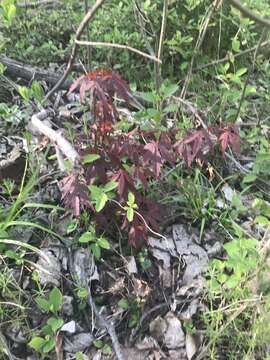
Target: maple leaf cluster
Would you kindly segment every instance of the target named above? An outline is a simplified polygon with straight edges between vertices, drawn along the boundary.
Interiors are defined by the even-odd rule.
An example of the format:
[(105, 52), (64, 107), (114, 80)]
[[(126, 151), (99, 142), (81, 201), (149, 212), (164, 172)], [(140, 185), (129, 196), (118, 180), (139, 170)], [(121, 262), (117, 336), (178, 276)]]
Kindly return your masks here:
[(195, 130), (193, 129), (188, 130), (186, 136), (182, 139), (177, 141), (174, 145), (175, 149), (179, 156), (183, 157), (184, 160), (189, 168), (195, 160), (199, 160), (201, 164), (202, 163), (207, 163), (210, 156), (215, 148), (219, 145), (223, 158), (226, 150), (230, 145), (235, 153), (240, 153), (240, 138), (239, 133), (237, 127), (233, 124), (225, 124), (224, 126), (218, 127), (209, 127), (206, 129)]
[[(81, 138), (78, 144), (78, 151), (82, 159), (90, 155), (96, 156), (96, 160), (90, 163), (83, 163), (80, 173), (68, 175), (62, 182), (62, 199), (66, 207), (72, 210), (75, 216), (79, 216), (82, 206), (89, 208), (95, 217), (96, 224), (101, 226), (103, 231), (116, 221), (121, 221), (121, 228), (128, 232), (129, 242), (132, 246), (139, 246), (142, 242), (147, 240), (148, 231), (149, 227), (158, 232), (158, 226), (164, 217), (164, 209), (158, 204), (152, 201), (145, 196), (146, 191), (139, 191), (138, 188), (146, 190), (150, 179), (160, 180), (161, 171), (165, 163), (174, 166), (179, 159), (183, 159), (189, 168), (194, 162), (206, 163), (215, 147), (219, 146), (223, 157), (228, 146), (232, 146), (233, 151), (240, 152), (240, 139), (237, 129), (233, 124), (225, 125), (221, 127), (209, 127), (208, 129), (188, 130), (184, 138), (177, 140), (177, 129), (165, 131), (143, 131), (137, 128), (128, 133), (113, 133), (113, 124), (118, 120), (118, 113), (113, 101), (115, 94), (128, 103), (130, 96), (130, 90), (127, 83), (117, 74), (110, 70), (98, 70), (83, 76), (76, 80), (70, 88), (70, 93), (80, 86), (80, 97), (82, 103), (89, 92), (89, 106), (95, 117), (95, 123), (90, 129), (88, 139), (82, 148)], [(91, 200), (91, 195), (88, 187), (92, 185), (103, 186), (111, 181), (117, 182), (117, 197), (115, 202), (109, 202), (101, 213), (96, 213)], [(134, 195), (138, 211), (134, 213), (132, 221), (128, 220), (126, 211), (123, 210), (130, 192)], [(122, 206), (117, 208), (117, 203)]]
[(107, 69), (99, 69), (96, 71), (90, 72), (78, 78), (71, 86), (69, 92), (70, 93), (79, 87), (80, 89), (80, 101), (83, 102), (86, 96), (86, 92), (90, 94), (89, 99), (89, 107), (92, 111), (96, 121), (98, 121), (102, 131), (111, 131), (112, 127), (112, 123), (116, 122), (118, 118), (118, 113), (113, 101), (115, 95), (127, 102), (129, 101), (130, 95), (130, 90), (128, 85), (117, 73)]

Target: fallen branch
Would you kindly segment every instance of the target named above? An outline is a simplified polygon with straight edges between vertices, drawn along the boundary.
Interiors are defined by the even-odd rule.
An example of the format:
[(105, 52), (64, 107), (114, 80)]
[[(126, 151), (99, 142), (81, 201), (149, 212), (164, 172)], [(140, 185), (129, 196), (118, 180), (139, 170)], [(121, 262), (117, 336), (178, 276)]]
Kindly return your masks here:
[[(55, 85), (59, 80), (59, 76), (55, 73), (38, 68), (27, 65), (23, 63), (7, 57), (5, 56), (0, 56), (0, 62), (6, 67), (5, 74), (6, 75), (12, 78), (16, 78), (20, 77), (27, 81), (37, 80), (40, 81), (45, 81), (51, 85)], [(70, 88), (72, 81), (66, 80), (61, 83), (59, 88), (66, 90)]]
[(57, 83), (54, 86), (47, 94), (45, 97), (44, 101), (48, 100), (61, 86), (64, 83), (68, 76), (71, 70), (78, 52), (79, 46), (76, 42), (76, 41), (80, 40), (80, 38), (84, 30), (97, 11), (101, 6), (105, 0), (97, 0), (95, 4), (92, 7), (87, 13), (80, 24), (76, 32), (75, 40), (69, 60), (68, 64), (64, 73)]
[(42, 6), (49, 8), (47, 7), (53, 7), (61, 5), (61, 2), (56, 0), (41, 0), (39, 1), (33, 2), (29, 2), (29, 3), (25, 1), (24, 3), (17, 3), (16, 5), (17, 7), (27, 9), (32, 8), (36, 8)]
[(155, 56), (151, 55), (134, 48), (127, 45), (117, 44), (104, 42), (100, 42), (84, 41), (75, 40), (75, 41), (78, 45), (97, 46), (103, 46), (117, 48), (121, 49), (125, 49), (140, 55), (153, 61), (161, 64), (163, 62)]
[(50, 141), (56, 145), (58, 149), (56, 150), (58, 151), (60, 150), (63, 155), (67, 157), (67, 159), (71, 161), (73, 165), (79, 160), (79, 155), (68, 140), (65, 139), (62, 134), (54, 130), (44, 123), (43, 119), (44, 121), (50, 114), (51, 116), (51, 111), (49, 110), (42, 110), (42, 111), (38, 113), (33, 115), (31, 119), (31, 123), (34, 129), (43, 135), (44, 135), (51, 140)]

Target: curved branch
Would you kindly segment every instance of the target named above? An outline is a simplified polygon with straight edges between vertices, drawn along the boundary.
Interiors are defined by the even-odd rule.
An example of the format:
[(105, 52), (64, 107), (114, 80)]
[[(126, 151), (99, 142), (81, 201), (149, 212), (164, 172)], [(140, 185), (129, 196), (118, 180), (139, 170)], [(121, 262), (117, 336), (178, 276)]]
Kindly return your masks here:
[(231, 5), (237, 9), (245, 16), (252, 20), (253, 20), (258, 23), (264, 27), (266, 27), (270, 28), (270, 19), (265, 18), (261, 17), (251, 10), (245, 6), (241, 4), (242, 3), (238, 0), (227, 0)]
[(79, 48), (79, 44), (76, 41), (80, 40), (81, 35), (91, 19), (92, 19), (97, 10), (99, 9), (105, 0), (97, 0), (95, 4), (92, 7), (87, 13), (80, 24), (76, 32), (75, 40), (69, 60), (67, 67), (63, 75), (56, 84), (47, 94), (45, 97), (44, 101), (48, 100), (53, 94), (53, 93), (57, 91), (62, 84), (67, 78), (71, 70), (73, 65)]
[(99, 42), (85, 41), (81, 41), (75, 40), (78, 45), (95, 46), (103, 46), (117, 48), (121, 49), (125, 49), (140, 55), (153, 61), (160, 63), (162, 63), (162, 61), (158, 58), (149, 54), (146, 53), (127, 45), (118, 44), (105, 42)]

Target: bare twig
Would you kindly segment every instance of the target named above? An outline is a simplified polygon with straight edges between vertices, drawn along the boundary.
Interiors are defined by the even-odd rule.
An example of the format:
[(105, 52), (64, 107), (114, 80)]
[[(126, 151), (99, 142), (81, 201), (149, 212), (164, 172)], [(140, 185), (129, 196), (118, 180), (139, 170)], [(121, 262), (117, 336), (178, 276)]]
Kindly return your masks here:
[[(91, 47), (87, 48), (87, 65), (88, 71), (90, 71), (90, 67), (91, 57), (92, 53), (91, 55), (91, 48), (89, 48)], [(88, 0), (84, 0), (85, 11), (85, 15), (88, 12), (89, 8)], [(87, 41), (90, 41), (90, 34), (89, 25), (87, 28)]]
[(160, 87), (161, 81), (161, 65), (160, 67), (161, 62), (163, 47), (166, 30), (167, 21), (168, 11), (168, 0), (164, 0), (163, 5), (163, 9), (161, 27), (159, 41), (157, 55), (158, 60), (160, 60), (160, 63), (156, 65), (156, 88), (158, 92)]
[(158, 52), (157, 55), (158, 59), (161, 59), (163, 47), (163, 44), (166, 31), (167, 16), (168, 10), (168, 0), (164, 0), (163, 6), (163, 10), (162, 19), (160, 35), (159, 42)]
[(235, 121), (237, 121), (238, 118), (241, 111), (242, 105), (245, 97), (246, 91), (250, 78), (252, 72), (254, 71), (255, 67), (256, 58), (260, 48), (260, 46), (266, 34), (266, 29), (264, 28), (261, 35), (255, 51), (252, 64), (249, 68), (249, 69), (244, 86), (242, 92), (241, 97), (237, 111), (237, 113), (235, 117)]
[[(150, 233), (151, 233), (156, 236), (161, 238), (166, 241), (167, 241), (167, 238), (163, 235), (157, 232), (156, 232), (149, 226), (144, 218), (138, 211), (134, 210), (134, 213), (139, 216)], [(126, 211), (125, 207), (124, 207), (117, 201), (113, 199), (110, 199), (110, 201), (118, 205), (122, 210)]]
[[(139, 30), (141, 34), (146, 47), (148, 51), (151, 55), (155, 56), (155, 52), (153, 48), (148, 39), (147, 34), (151, 36), (152, 37), (154, 37), (154, 30), (150, 21), (145, 13), (143, 13), (142, 9), (141, 9), (136, 0), (134, 2), (134, 8), (135, 16), (137, 16), (139, 28)], [(145, 23), (147, 23), (150, 25), (151, 29), (151, 34), (150, 32), (146, 30)]]
[(207, 129), (207, 126), (199, 114), (199, 111), (195, 105), (191, 102), (187, 100), (185, 100), (179, 97), (172, 96), (172, 99), (180, 103), (185, 106), (187, 112), (191, 113), (200, 123), (204, 129)]
[(101, 42), (83, 41), (76, 40), (75, 42), (79, 45), (96, 46), (103, 46), (117, 48), (121, 49), (125, 49), (140, 55), (158, 63), (161, 63), (161, 60), (156, 57), (146, 53), (134, 48), (127, 45), (117, 44), (113, 43)]
[(71, 70), (75, 60), (79, 48), (79, 44), (76, 41), (80, 40), (80, 38), (84, 30), (97, 11), (101, 6), (104, 2), (106, 0), (97, 0), (95, 4), (92, 7), (87, 13), (80, 24), (76, 32), (75, 40), (69, 60), (68, 64), (64, 73), (62, 76), (53, 88), (49, 91), (45, 97), (44, 101), (48, 100), (59, 88), (62, 84), (67, 78)]
[(88, 302), (92, 309), (100, 325), (105, 328), (109, 335), (111, 339), (113, 348), (114, 348), (115, 354), (118, 360), (125, 360), (123, 355), (122, 352), (121, 347), (116, 334), (114, 326), (111, 322), (107, 321), (98, 310), (92, 298), (91, 294), (89, 294), (88, 298)]
[(204, 21), (200, 29), (200, 30), (194, 50), (193, 55), (191, 59), (188, 71), (180, 96), (181, 98), (185, 99), (186, 94), (187, 90), (191, 77), (193, 69), (193, 66), (197, 53), (201, 46), (205, 37), (206, 31), (208, 27), (208, 25), (217, 6), (218, 6), (219, 0), (215, 0), (210, 6), (205, 15)]
[(270, 28), (270, 19), (261, 17), (251, 10), (245, 6), (241, 4), (242, 3), (238, 0), (227, 0), (231, 5), (239, 10), (244, 16), (249, 18), (250, 19), (255, 21), (255, 22), (260, 24), (261, 26)]
[(54, 130), (44, 123), (43, 120), (47, 118), (51, 113), (51, 111), (47, 110), (42, 110), (41, 112), (33, 115), (31, 119), (31, 123), (33, 126), (35, 130), (49, 138), (52, 142), (56, 144), (59, 150), (60, 150), (74, 165), (79, 158), (79, 155), (68, 140), (67, 140), (58, 132)]
[[(218, 59), (204, 65), (198, 67), (193, 70), (195, 71), (199, 71), (209, 67), (221, 64), (230, 60), (230, 56), (228, 55), (220, 59)], [(256, 45), (248, 49), (242, 51), (236, 54), (234, 54), (234, 58), (238, 58), (239, 57), (250, 53), (257, 50), (258, 45)], [(266, 47), (269, 46), (269, 41), (265, 41), (260, 44), (260, 48)]]
[(249, 172), (249, 171), (242, 166), (235, 158), (232, 153), (231, 155), (227, 152), (226, 151), (225, 156), (234, 163), (236, 167), (239, 171), (240, 174), (245, 175)]

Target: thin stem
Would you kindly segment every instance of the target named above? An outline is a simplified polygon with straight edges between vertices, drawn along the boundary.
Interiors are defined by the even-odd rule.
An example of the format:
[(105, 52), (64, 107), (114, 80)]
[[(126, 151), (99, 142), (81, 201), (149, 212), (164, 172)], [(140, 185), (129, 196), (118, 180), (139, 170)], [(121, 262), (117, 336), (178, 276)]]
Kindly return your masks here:
[(162, 19), (161, 26), (159, 41), (157, 55), (158, 60), (160, 60), (159, 64), (156, 65), (156, 90), (158, 93), (160, 88), (161, 82), (161, 65), (160, 67), (161, 61), (163, 48), (165, 35), (166, 31), (167, 20), (168, 12), (168, 0), (164, 0), (163, 5)]
[(247, 87), (250, 79), (251, 73), (254, 71), (256, 59), (257, 55), (263, 40), (266, 34), (266, 28), (264, 28), (261, 35), (258, 43), (256, 47), (253, 59), (253, 62), (249, 69), (243, 89), (241, 96), (241, 97), (237, 111), (237, 113), (235, 117), (235, 121), (237, 121), (238, 118), (240, 113), (245, 96)]
[(156, 57), (146, 53), (127, 45), (111, 43), (103, 42), (84, 41), (75, 40), (76, 44), (80, 45), (93, 46), (101, 46), (117, 48), (121, 49), (125, 49), (140, 55), (153, 61), (159, 63), (161, 63), (161, 60)]
[[(225, 56), (224, 58), (216, 60), (213, 61), (204, 65), (198, 67), (193, 70), (194, 71), (198, 71), (203, 70), (209, 67), (217, 65), (230, 61), (230, 57), (229, 56)], [(259, 45), (256, 45), (252, 47), (242, 51), (234, 55), (234, 58), (238, 58), (239, 57), (250, 53), (256, 50), (258, 46)], [(260, 48), (263, 48), (269, 46), (269, 41), (265, 41), (260, 44)]]
[(207, 10), (206, 15), (205, 13), (204, 21), (200, 29), (200, 31), (197, 40), (190, 63), (188, 71), (180, 96), (181, 98), (185, 99), (186, 94), (187, 90), (191, 77), (193, 69), (193, 66), (197, 53), (201, 46), (205, 37), (207, 28), (210, 21), (212, 17), (213, 13), (216, 8), (218, 4), (219, 0), (215, 0), (210, 6)]
[(104, 2), (106, 0), (97, 0), (95, 4), (93, 6), (87, 13), (81, 22), (76, 32), (75, 40), (69, 60), (68, 64), (64, 73), (57, 83), (55, 85), (47, 94), (45, 97), (44, 101), (47, 101), (59, 88), (67, 78), (70, 73), (78, 52), (79, 46), (77, 42), (76, 44), (76, 40), (80, 40), (82, 34), (84, 30), (88, 24), (92, 19), (97, 11), (101, 6)]
[[(91, 47), (87, 48), (87, 70), (90, 71), (91, 55), (91, 48), (89, 48)], [(88, 0), (84, 0), (85, 12), (86, 15), (89, 9)], [(87, 26), (87, 41), (90, 41), (90, 33), (89, 26)]]

